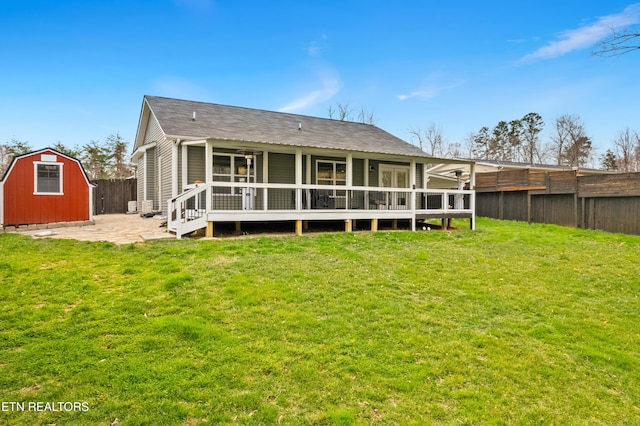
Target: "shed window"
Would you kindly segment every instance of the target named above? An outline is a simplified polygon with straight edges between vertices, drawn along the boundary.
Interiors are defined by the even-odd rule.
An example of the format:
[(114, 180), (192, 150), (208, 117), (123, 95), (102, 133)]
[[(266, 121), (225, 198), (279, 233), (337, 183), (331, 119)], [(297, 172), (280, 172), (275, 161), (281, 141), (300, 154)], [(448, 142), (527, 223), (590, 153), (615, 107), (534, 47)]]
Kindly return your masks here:
[(62, 195), (62, 163), (35, 163), (35, 194)]

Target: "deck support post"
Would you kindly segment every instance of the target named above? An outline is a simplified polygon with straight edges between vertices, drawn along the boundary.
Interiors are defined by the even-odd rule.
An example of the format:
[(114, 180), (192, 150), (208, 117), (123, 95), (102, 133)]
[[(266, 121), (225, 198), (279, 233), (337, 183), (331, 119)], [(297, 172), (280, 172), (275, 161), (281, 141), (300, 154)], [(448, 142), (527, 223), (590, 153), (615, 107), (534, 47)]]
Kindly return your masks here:
[(241, 221), (236, 221), (235, 224), (235, 232), (237, 233), (241, 233), (242, 229), (241, 231)]
[(307, 220), (303, 220), (302, 223), (302, 230), (303, 232), (307, 232), (309, 227), (309, 221)]
[(352, 220), (350, 219), (346, 219), (345, 222), (345, 232), (352, 232)]
[(397, 219), (393, 219), (392, 222), (392, 228), (393, 230), (397, 230), (398, 225), (398, 221)]
[(295, 225), (295, 233), (297, 236), (301, 236), (303, 232), (303, 221), (301, 220), (296, 220)]
[(378, 218), (374, 218), (372, 219), (371, 220), (371, 231), (373, 232), (377, 232), (378, 230)]
[(208, 221), (205, 233), (205, 237), (206, 237), (210, 238), (214, 236), (214, 222)]
[(441, 223), (442, 230), (446, 230), (448, 229), (447, 227), (448, 219), (446, 218), (442, 218)]

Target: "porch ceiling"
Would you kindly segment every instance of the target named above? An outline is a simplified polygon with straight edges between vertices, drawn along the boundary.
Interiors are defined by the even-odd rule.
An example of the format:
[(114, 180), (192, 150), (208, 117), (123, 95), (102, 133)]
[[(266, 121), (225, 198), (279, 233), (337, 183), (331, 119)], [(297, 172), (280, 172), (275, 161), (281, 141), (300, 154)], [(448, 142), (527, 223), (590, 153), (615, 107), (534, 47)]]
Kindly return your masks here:
[[(349, 154), (352, 154), (354, 158), (366, 158), (372, 160), (407, 162), (414, 158), (418, 163), (437, 164), (471, 164), (463, 160), (445, 159), (441, 159), (425, 156), (414, 156), (398, 155), (370, 152), (363, 152), (350, 150), (286, 145), (275, 143), (263, 143), (247, 141), (233, 140), (207, 139), (213, 143), (214, 148), (219, 148), (240, 151), (251, 151), (292, 154), (295, 154), (296, 150), (300, 149), (303, 155), (312, 155), (336, 157), (345, 157)], [(190, 141), (183, 141), (184, 144), (189, 145), (204, 146), (207, 140), (201, 139)]]

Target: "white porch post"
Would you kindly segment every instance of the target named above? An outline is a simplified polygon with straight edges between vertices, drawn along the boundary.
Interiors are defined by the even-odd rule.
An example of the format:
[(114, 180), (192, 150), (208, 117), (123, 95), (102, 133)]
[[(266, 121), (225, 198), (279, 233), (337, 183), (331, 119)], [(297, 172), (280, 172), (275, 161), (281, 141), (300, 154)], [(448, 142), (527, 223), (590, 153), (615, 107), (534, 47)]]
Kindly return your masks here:
[(144, 181), (142, 187), (143, 185), (143, 196), (142, 201), (149, 199), (147, 197), (147, 185), (148, 179), (147, 172), (148, 174), (147, 159), (147, 150), (145, 149), (143, 153), (142, 162), (143, 162), (144, 174), (144, 178), (143, 176)]
[(476, 213), (475, 204), (475, 163), (470, 163), (470, 174), (469, 189), (472, 191), (470, 197), (470, 208), (472, 213), (471, 220), (471, 227), (470, 225), (471, 230), (475, 230), (475, 217)]
[(205, 211), (210, 211), (212, 204), (212, 190), (211, 185), (213, 181), (213, 141), (209, 140), (206, 140), (205, 145), (205, 182), (207, 186), (206, 190), (206, 194)]
[(350, 153), (348, 153), (346, 159), (346, 184), (348, 187), (353, 185), (353, 155)]
[[(353, 184), (353, 157), (352, 153), (348, 153), (346, 159), (346, 186), (350, 188)], [(346, 193), (345, 206), (346, 210), (351, 208), (350, 195), (350, 190), (349, 189)]]
[(428, 178), (427, 169), (427, 165), (426, 163), (422, 163), (422, 164), (423, 184), (423, 186), (422, 184), (423, 189), (427, 189)]
[[(302, 149), (296, 149), (295, 154), (295, 182), (296, 186), (301, 185), (303, 180), (302, 177), (303, 170), (302, 165)], [(301, 189), (296, 187), (295, 194), (295, 210), (301, 210), (302, 205), (301, 200)]]
[(305, 180), (307, 185), (311, 184), (312, 174), (312, 158), (311, 154), (307, 154), (306, 158)]
[[(269, 169), (269, 164), (268, 160), (269, 154), (266, 150), (263, 153), (263, 164), (262, 179), (262, 183), (268, 183)], [(268, 189), (264, 187), (263, 192), (263, 209), (264, 211), (268, 210)]]
[(410, 204), (410, 208), (412, 211), (412, 215), (413, 217), (411, 221), (412, 231), (416, 231), (416, 216), (415, 212), (416, 200), (416, 160), (412, 159), (410, 162), (410, 185), (411, 191)]
[[(306, 157), (306, 171), (305, 169), (306, 174), (305, 179), (306, 185), (310, 185), (312, 178), (312, 158), (311, 154), (307, 154)], [(306, 198), (307, 202), (305, 207), (304, 205), (303, 208), (310, 209), (311, 207), (311, 194), (309, 189), (305, 189)]]
[[(89, 187), (89, 220), (93, 222), (93, 217), (94, 203), (93, 205), (94, 197), (94, 186), (90, 184)], [(3, 223), (3, 185), (4, 184), (0, 183), (0, 227)]]
[(173, 198), (177, 196), (180, 192), (178, 186), (179, 179), (178, 178), (178, 167), (179, 161), (178, 163), (179, 146), (181, 142), (179, 138), (173, 142), (172, 146), (171, 157), (171, 170), (172, 168), (171, 177), (171, 197)]
[(364, 186), (367, 187), (369, 186), (369, 160), (370, 159), (366, 158), (364, 160), (364, 177), (363, 175)]
[(183, 192), (183, 188), (188, 184), (188, 149), (187, 145), (182, 144), (181, 148), (182, 152), (182, 188), (179, 188), (179, 193)]

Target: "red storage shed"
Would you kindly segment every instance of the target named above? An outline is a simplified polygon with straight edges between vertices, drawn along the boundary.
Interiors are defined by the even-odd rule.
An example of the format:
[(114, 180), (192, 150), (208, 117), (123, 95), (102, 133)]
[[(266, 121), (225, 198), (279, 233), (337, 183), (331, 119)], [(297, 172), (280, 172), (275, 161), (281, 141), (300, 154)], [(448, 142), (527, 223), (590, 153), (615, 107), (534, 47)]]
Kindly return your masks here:
[(48, 148), (15, 157), (0, 182), (0, 226), (10, 226), (89, 221), (93, 221), (93, 184), (91, 184), (79, 160)]

